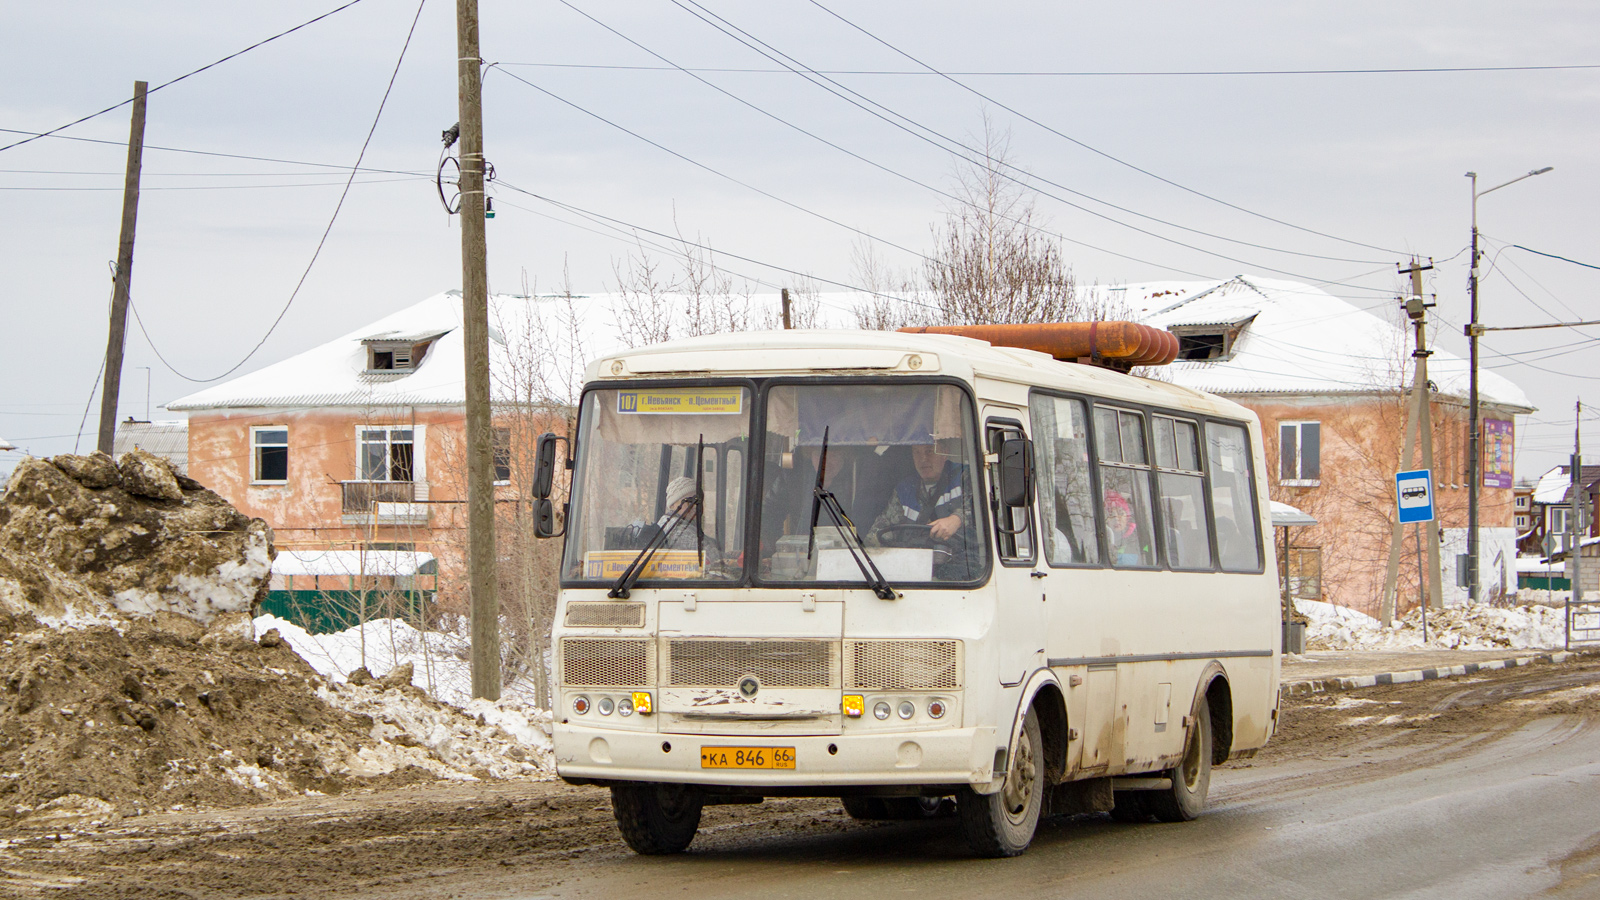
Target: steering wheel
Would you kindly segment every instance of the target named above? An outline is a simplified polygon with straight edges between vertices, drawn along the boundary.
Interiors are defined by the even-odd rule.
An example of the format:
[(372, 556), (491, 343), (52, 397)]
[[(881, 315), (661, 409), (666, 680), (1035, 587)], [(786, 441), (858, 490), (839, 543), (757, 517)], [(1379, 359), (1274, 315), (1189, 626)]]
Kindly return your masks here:
[(930, 548), (933, 544), (931, 536), (931, 526), (921, 524), (906, 523), (885, 526), (878, 531), (878, 539), (885, 547), (896, 547)]

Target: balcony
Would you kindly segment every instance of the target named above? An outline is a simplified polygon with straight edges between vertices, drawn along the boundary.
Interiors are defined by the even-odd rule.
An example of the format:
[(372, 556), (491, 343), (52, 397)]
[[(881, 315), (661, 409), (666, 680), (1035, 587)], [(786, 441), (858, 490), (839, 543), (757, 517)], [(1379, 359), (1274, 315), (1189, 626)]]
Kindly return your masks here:
[(341, 519), (345, 525), (427, 525), (429, 520), (429, 506), (416, 500), (426, 497), (426, 486), (410, 482), (346, 481), (340, 483), (342, 492)]

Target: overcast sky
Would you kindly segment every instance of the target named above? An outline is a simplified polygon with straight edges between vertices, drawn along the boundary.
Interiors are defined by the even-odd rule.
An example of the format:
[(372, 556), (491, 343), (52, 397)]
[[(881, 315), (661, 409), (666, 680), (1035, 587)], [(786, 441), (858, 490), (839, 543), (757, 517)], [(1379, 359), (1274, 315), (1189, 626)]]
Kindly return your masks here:
[[(1118, 3), (784, 2), (482, 2), (486, 151), (498, 174), (488, 238), (492, 290), (558, 289), (565, 270), (575, 291), (606, 291), (631, 243), (605, 223), (697, 236), (762, 292), (796, 282), (784, 269), (851, 286), (853, 245), (866, 240), (889, 266), (915, 267), (945, 206), (955, 160), (950, 141), (970, 143), (987, 113), (1010, 137), (1013, 159), (1040, 180), (1039, 211), (1062, 238), (1081, 284), (1252, 274), (1303, 279), (1386, 315), (1399, 286), (1393, 267), (1412, 252), (1438, 261), (1428, 280), (1440, 344), (1464, 356), (1471, 169), (1486, 189), (1543, 165), (1556, 169), (1479, 200), (1488, 261), (1481, 319), (1490, 326), (1600, 318), (1600, 272), (1509, 247), (1514, 244), (1600, 266), (1600, 7), (1585, 2)], [(147, 366), (151, 413), (209, 379), (237, 365), (271, 327), (309, 264), (371, 125), (418, 7), (416, 0), (365, 1), (151, 95), (132, 295), (150, 339), (130, 322), (121, 414), (145, 417)], [(0, 435), (38, 455), (93, 447), (110, 278), (117, 245), (129, 110), (124, 108), (0, 153), (0, 300), (8, 326), (0, 382)], [(453, 2), (427, 0), (359, 176), (296, 300), (242, 373), (281, 359), (460, 282), (459, 234), (433, 186), (442, 130), (457, 120)], [(284, 0), (271, 4), (6, 3), (0, 15), (0, 147), (126, 100), (136, 79), (161, 84), (338, 7), (339, 0)], [(1574, 400), (1600, 401), (1600, 327), (1489, 336), (1484, 361), (1522, 386), (1540, 409), (1519, 431), (1518, 477), (1534, 477), (1570, 453)], [(1165, 74), (1554, 66), (1543, 70), (1306, 74)], [(783, 64), (829, 72), (808, 81)]]

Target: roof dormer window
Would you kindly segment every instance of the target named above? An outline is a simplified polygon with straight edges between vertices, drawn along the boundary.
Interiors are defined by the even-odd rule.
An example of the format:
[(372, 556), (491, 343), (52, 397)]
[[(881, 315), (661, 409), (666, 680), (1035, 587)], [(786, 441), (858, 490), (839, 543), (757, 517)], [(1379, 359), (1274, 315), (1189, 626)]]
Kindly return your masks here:
[(1168, 328), (1179, 340), (1178, 360), (1195, 361), (1225, 361), (1233, 358), (1238, 340), (1254, 316), (1231, 323), (1173, 325)]
[(419, 366), (434, 341), (446, 332), (431, 332), (405, 333), (395, 332), (382, 333), (361, 339), (367, 354), (366, 371), (403, 374), (413, 371)]

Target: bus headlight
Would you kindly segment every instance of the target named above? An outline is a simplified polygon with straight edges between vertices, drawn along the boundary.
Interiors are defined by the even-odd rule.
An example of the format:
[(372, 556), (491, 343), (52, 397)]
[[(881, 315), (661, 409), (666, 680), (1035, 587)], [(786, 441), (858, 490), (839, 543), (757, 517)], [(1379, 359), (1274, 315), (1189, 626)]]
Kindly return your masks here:
[(611, 697), (602, 697), (598, 702), (598, 707), (599, 711), (602, 716), (608, 716), (614, 711), (615, 705)]
[(879, 720), (885, 720), (890, 716), (891, 710), (888, 703), (880, 701), (876, 703), (873, 709), (874, 717)]
[(911, 701), (907, 700), (900, 703), (898, 709), (898, 714), (901, 719), (907, 720), (913, 717), (915, 713), (915, 706)]
[(628, 698), (624, 698), (617, 703), (617, 711), (621, 717), (627, 717), (632, 715), (635, 708), (632, 700)]

